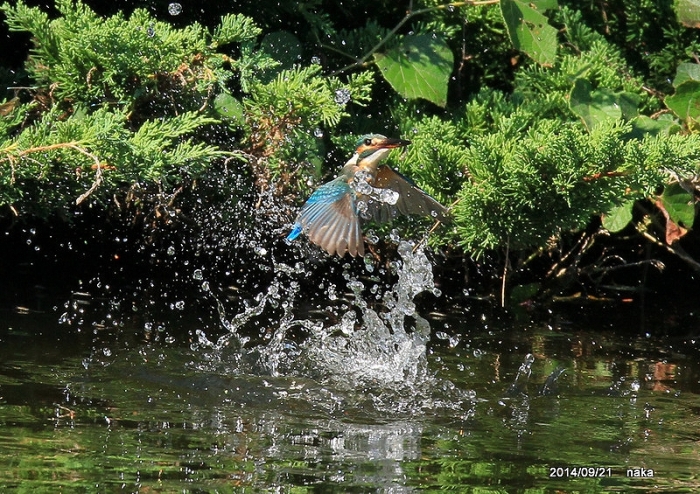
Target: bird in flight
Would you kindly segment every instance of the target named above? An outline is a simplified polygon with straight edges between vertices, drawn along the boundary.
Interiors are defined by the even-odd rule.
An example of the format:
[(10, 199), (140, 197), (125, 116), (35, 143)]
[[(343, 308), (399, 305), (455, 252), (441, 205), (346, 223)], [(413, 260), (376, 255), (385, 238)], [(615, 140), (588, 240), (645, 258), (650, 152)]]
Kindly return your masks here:
[(386, 137), (379, 134), (367, 134), (358, 140), (355, 152), (345, 165), (337, 178), (321, 186), (313, 193), (302, 207), (286, 240), (290, 243), (304, 233), (309, 239), (332, 255), (344, 256), (348, 252), (351, 256), (364, 255), (364, 241), (361, 230), (361, 223), (372, 219), (379, 223), (390, 221), (400, 214), (428, 216), (442, 222), (448, 221), (448, 210), (442, 205), (416, 186), (408, 179), (388, 166), (381, 163), (393, 149), (405, 147), (412, 142), (406, 140)]

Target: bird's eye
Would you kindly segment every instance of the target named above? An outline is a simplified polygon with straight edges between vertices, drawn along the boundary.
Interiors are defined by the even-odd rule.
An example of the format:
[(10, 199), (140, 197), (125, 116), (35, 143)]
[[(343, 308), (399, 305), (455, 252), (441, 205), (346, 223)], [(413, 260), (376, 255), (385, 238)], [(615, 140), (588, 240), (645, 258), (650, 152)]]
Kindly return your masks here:
[(372, 140), (370, 138), (366, 138), (364, 141), (364, 144), (368, 146), (370, 146), (372, 144)]

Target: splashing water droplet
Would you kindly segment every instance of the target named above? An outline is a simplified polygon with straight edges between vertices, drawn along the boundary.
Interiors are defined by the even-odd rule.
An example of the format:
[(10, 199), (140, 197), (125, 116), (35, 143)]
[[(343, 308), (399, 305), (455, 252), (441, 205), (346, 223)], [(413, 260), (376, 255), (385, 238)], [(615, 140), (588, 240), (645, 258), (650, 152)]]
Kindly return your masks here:
[(374, 189), (369, 182), (371, 179), (371, 174), (365, 171), (358, 171), (350, 182), (350, 186), (357, 192), (361, 194), (368, 195), (372, 195), (374, 190)]
[(182, 11), (183, 9), (181, 4), (179, 3), (173, 2), (175, 3), (170, 3), (168, 6), (168, 11), (170, 15), (175, 16), (179, 15)]
[(380, 239), (378, 235), (372, 230), (368, 230), (365, 234), (366, 243), (373, 244), (373, 245), (378, 243)]
[[(358, 213), (362, 216), (368, 211), (368, 205), (366, 201), (357, 201), (356, 208)], [(372, 242), (375, 243), (377, 242)]]
[(394, 205), (398, 202), (399, 197), (399, 193), (393, 190), (389, 189), (381, 189), (379, 196), (380, 201), (387, 204)]
[(317, 127), (314, 131), (314, 136), (317, 138), (322, 138), (323, 136), (323, 131), (319, 128)]
[(315, 65), (319, 65), (321, 63), (321, 59), (317, 56), (312, 56), (311, 59), (311, 64)]
[(389, 235), (389, 240), (394, 243), (398, 244), (401, 240), (400, 234), (399, 234), (398, 230), (394, 229), (392, 229)]
[(351, 95), (350, 91), (346, 88), (342, 88), (335, 91), (335, 103), (341, 106), (345, 106), (351, 99)]

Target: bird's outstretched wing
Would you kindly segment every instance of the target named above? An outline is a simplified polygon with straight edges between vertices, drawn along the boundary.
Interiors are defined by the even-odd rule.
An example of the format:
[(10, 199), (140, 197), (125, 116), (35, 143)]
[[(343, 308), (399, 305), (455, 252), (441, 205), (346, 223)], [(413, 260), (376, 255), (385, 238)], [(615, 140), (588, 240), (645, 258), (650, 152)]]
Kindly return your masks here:
[(388, 166), (382, 166), (378, 170), (375, 182), (375, 188), (394, 190), (399, 196), (395, 204), (374, 199), (368, 200), (368, 211), (374, 220), (378, 222), (386, 222), (396, 218), (399, 214), (408, 215), (418, 215), (430, 217), (443, 222), (449, 221), (448, 212), (446, 208), (419, 188), (411, 183), (408, 179)]
[(332, 255), (336, 253), (342, 257), (347, 251), (351, 256), (364, 255), (364, 241), (361, 233), (360, 224), (356, 209), (355, 193), (348, 184), (346, 179), (342, 176), (319, 187), (310, 197), (304, 205), (296, 219), (294, 227), (286, 239), (290, 241), (295, 239), (303, 232), (307, 235), (310, 241), (318, 245)]

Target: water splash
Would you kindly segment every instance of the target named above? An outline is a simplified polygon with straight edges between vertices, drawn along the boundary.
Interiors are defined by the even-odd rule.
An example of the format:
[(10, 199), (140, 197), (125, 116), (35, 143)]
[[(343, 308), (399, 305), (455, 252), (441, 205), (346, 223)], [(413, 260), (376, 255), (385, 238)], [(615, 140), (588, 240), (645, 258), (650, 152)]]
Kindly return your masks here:
[[(216, 301), (222, 325), (228, 333), (211, 342), (200, 330), (192, 349), (207, 350), (202, 354), (209, 362), (228, 366), (227, 373), (250, 373), (278, 378), (310, 379), (331, 393), (342, 393), (343, 407), (356, 407), (383, 412), (408, 413), (440, 407), (459, 408), (466, 402), (472, 404), (473, 394), (459, 390), (448, 381), (438, 379), (428, 366), (427, 347), (431, 334), (429, 322), (417, 313), (415, 301), (417, 294), (428, 291), (439, 297), (440, 292), (435, 288), (431, 264), (422, 248), (414, 249), (410, 243), (400, 240), (397, 251), (401, 259), (390, 264), (398, 279), (394, 285), (382, 293), (377, 283), (369, 284), (351, 275), (346, 265), (345, 280), (352, 297), (322, 318), (296, 318), (294, 311), (300, 288), (296, 278), (309, 275), (301, 263), (293, 267), (283, 262), (274, 262), (275, 278), (264, 293), (258, 295), (256, 304), (231, 317), (227, 316), (225, 306), (207, 286), (208, 294)], [(278, 313), (260, 341), (253, 342), (241, 334), (243, 328), (263, 313), (266, 307), (277, 309)], [(328, 299), (338, 298), (338, 287), (327, 281)], [(310, 400), (323, 400), (324, 393), (317, 396), (305, 396)], [(338, 320), (331, 324), (325, 322), (331, 317)], [(337, 408), (337, 402), (329, 403), (329, 407)]]
[[(354, 305), (361, 312), (362, 326), (356, 330), (357, 312), (352, 310), (345, 313), (340, 323), (312, 334), (303, 346), (309, 361), (324, 378), (337, 384), (372, 386), (380, 388), (417, 385), (430, 380), (431, 376), (427, 369), (426, 348), (430, 333), (430, 327), (427, 321), (417, 314), (413, 300), (417, 294), (427, 290), (434, 290), (432, 268), (424, 253), (419, 250), (414, 253), (410, 244), (401, 241), (398, 251), (402, 259), (397, 265), (399, 278), (394, 287), (383, 295), (383, 304), (387, 312), (381, 313), (369, 306), (361, 292), (366, 288), (362, 282), (353, 279), (348, 285), (355, 295)], [(405, 326), (405, 316), (412, 316), (414, 324), (411, 332)]]

